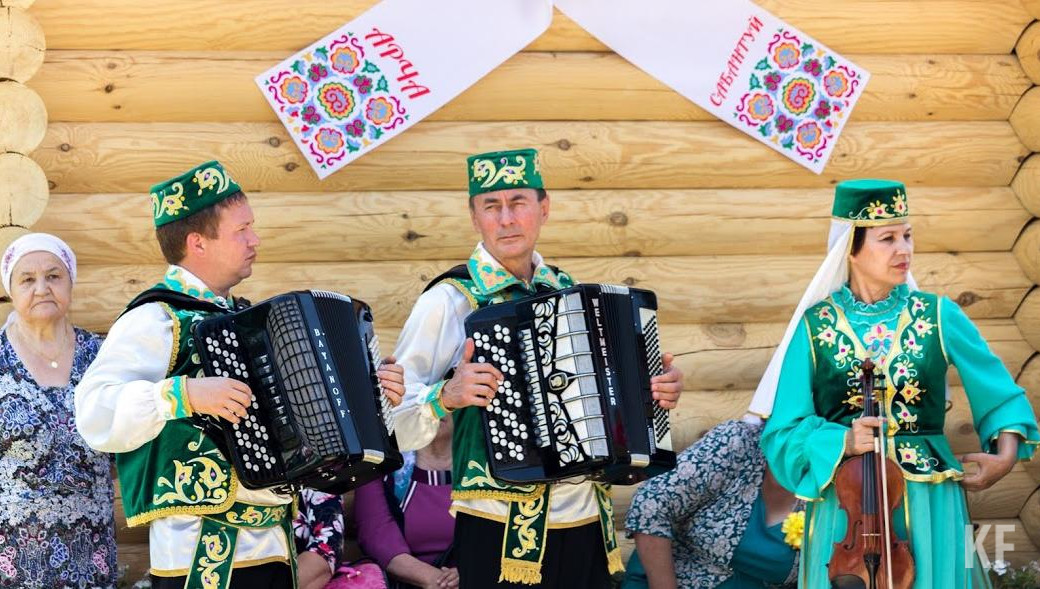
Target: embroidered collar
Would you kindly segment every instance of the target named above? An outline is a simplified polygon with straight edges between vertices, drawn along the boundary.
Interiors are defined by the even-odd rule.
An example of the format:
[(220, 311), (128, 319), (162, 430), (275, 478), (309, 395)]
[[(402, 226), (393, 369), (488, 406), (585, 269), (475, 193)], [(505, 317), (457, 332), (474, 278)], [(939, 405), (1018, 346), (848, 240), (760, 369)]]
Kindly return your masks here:
[(906, 284), (896, 285), (885, 299), (872, 303), (865, 303), (856, 299), (849, 286), (846, 284), (833, 294), (833, 300), (852, 318), (870, 318), (875, 321), (882, 316), (894, 316), (906, 306), (909, 295), (909, 288)]
[(558, 276), (550, 267), (545, 264), (541, 255), (535, 252), (533, 256), (535, 267), (531, 284), (526, 283), (513, 275), (500, 264), (486, 249), (481, 241), (476, 247), (468, 261), (467, 266), (474, 283), (483, 295), (489, 295), (503, 290), (511, 286), (516, 285), (528, 290), (533, 290), (539, 284), (544, 284), (556, 290), (564, 288)]
[(162, 284), (171, 290), (185, 294), (206, 301), (211, 302), (232, 311), (234, 307), (233, 297), (224, 298), (217, 295), (199, 278), (186, 269), (175, 265), (171, 265), (164, 276)]

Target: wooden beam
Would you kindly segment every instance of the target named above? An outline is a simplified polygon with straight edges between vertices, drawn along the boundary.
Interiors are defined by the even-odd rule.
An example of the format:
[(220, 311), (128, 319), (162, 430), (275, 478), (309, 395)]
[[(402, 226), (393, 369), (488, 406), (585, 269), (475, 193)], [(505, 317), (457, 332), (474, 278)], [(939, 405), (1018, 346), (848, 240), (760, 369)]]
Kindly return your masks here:
[(1015, 313), (1015, 320), (1026, 341), (1030, 343), (1034, 349), (1040, 350), (1040, 289), (1033, 289), (1024, 299), (1020, 306)]
[[(275, 114), (253, 81), (256, 75), (284, 59), (284, 52), (211, 51), (207, 52), (159, 51), (48, 51), (42, 70), (30, 82), (45, 99), (52, 122), (276, 122)], [(713, 116), (614, 53), (521, 53), (509, 60), (431, 116), (429, 120), (450, 121), (583, 120), (714, 120)], [(1011, 55), (854, 55), (849, 58), (873, 74), (855, 110), (856, 121), (1006, 120), (1031, 82)], [(205, 101), (185, 100), (185, 96), (206, 95)]]
[[(662, 323), (785, 322), (819, 263), (819, 256), (722, 256), (712, 257), (602, 258), (564, 258), (552, 260), (582, 281), (632, 285), (657, 291)], [(380, 326), (401, 326), (425, 283), (458, 262), (454, 260), (424, 261), (349, 263), (261, 263), (254, 265), (253, 274), (236, 292), (254, 301), (294, 289), (320, 288), (343, 292), (371, 303)], [(960, 302), (970, 316), (976, 319), (1008, 318), (1016, 310), (1030, 285), (1010, 253), (967, 253), (963, 254), (920, 254), (914, 261), (915, 274), (923, 289), (950, 296)], [(128, 300), (160, 279), (165, 266), (81, 266), (71, 313), (78, 325), (105, 332)]]
[[(824, 255), (833, 190), (819, 189), (697, 190), (626, 190), (552, 191), (550, 221), (542, 228), (538, 251), (551, 258), (560, 257), (810, 254)], [(447, 259), (467, 258), (478, 239), (470, 220), (464, 193), (446, 192), (254, 193), (249, 197), (262, 243), (259, 256), (263, 262), (324, 262)], [(58, 194), (54, 195), (35, 229), (59, 235), (72, 246), (82, 264), (162, 263), (153, 231), (151, 204), (143, 194)], [(1007, 251), (1031, 217), (1008, 187), (976, 188), (913, 188), (911, 192), (916, 252)], [(678, 235), (696, 235), (696, 239), (674, 239)]]
[(897, 177), (912, 186), (1000, 186), (1009, 184), (1027, 152), (1007, 122), (853, 123), (843, 133), (826, 171), (818, 176), (722, 122), (613, 122), (469, 123), (423, 122), (351, 164), (348, 169), (319, 181), (279, 123), (52, 123), (41, 147), (32, 155), (44, 168), (55, 192), (146, 192), (151, 185), (209, 159), (220, 159), (247, 191), (309, 191), (372, 190), (465, 189), (465, 156), (507, 145), (528, 145), (540, 148), (549, 189), (825, 187), (849, 177)]
[[(299, 50), (351, 20), (376, 3), (376, 0), (345, 0), (338, 2), (299, 0), (290, 11), (278, 0), (251, 0), (230, 13), (224, 6), (201, 0), (160, 0), (146, 4), (132, 0), (96, 0), (88, 4), (72, 0), (38, 0), (32, 9), (46, 29), (52, 47), (60, 49), (231, 50), (274, 50), (288, 52)], [(897, 53), (1009, 53), (1023, 28), (1032, 18), (1017, 0), (917, 0), (847, 0), (837, 3), (814, 0), (763, 0), (758, 4), (844, 54), (878, 51)], [(550, 29), (528, 48), (541, 51), (600, 51), (606, 48), (570, 20), (557, 12)]]

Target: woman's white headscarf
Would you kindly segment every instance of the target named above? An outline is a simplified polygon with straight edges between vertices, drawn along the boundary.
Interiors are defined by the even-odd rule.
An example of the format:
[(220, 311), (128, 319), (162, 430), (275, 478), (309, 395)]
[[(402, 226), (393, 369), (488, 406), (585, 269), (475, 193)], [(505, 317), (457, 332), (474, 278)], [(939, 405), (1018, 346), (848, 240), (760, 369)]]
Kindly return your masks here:
[[(833, 217), (828, 240), (828, 253), (800, 300), (788, 324), (782, 340), (774, 353), (756, 390), (744, 419), (751, 422), (761, 421), (771, 415), (779, 381), (781, 369), (788, 348), (799, 323), (807, 309), (822, 301), (841, 288), (849, 280), (848, 259), (851, 252), (852, 242), (856, 226), (875, 226), (884, 223), (874, 222), (861, 222), (845, 218)], [(911, 273), (907, 274), (907, 284), (911, 290), (917, 290), (917, 284)], [(905, 222), (905, 215), (888, 222), (899, 223)]]

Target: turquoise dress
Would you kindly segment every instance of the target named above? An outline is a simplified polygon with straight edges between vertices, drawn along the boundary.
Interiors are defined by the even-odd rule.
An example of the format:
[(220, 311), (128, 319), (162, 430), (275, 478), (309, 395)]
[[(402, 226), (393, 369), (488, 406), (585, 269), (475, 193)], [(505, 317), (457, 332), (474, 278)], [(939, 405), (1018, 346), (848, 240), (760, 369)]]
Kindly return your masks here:
[(911, 290), (905, 285), (895, 288), (886, 299), (870, 305), (857, 301), (847, 286), (807, 311), (792, 340), (784, 360), (773, 411), (763, 432), (762, 447), (774, 476), (784, 486), (807, 501), (806, 535), (800, 562), (799, 587), (815, 589), (830, 588), (827, 566), (835, 543), (846, 535), (847, 519), (837, 502), (832, 480), (845, 452), (845, 437), (852, 419), (862, 413), (862, 394), (857, 390), (860, 361), (868, 355), (885, 373), (890, 387), (883, 399), (897, 428), (888, 447), (906, 478), (905, 512), (896, 514), (895, 533), (909, 538), (916, 568), (915, 589), (991, 587), (977, 556), (967, 559), (965, 546), (974, 542), (966, 530), (971, 524), (960, 482), (963, 472), (942, 432), (945, 410), (946, 371), (950, 365), (957, 366), (984, 452), (996, 453), (996, 440), (1003, 431), (1020, 435), (1019, 458), (1029, 460), (1040, 438), (1035, 417), (1026, 396), (960, 308), (947, 298)]
[[(745, 530), (729, 564), (733, 571), (733, 575), (719, 585), (715, 589), (764, 589), (768, 587), (782, 586), (788, 577), (797, 554), (784, 540), (781, 521), (774, 525), (767, 525), (764, 501), (760, 492), (754, 503)], [(645, 589), (648, 585), (646, 574), (637, 552), (633, 552), (627, 567), (625, 581), (622, 585), (622, 589)]]

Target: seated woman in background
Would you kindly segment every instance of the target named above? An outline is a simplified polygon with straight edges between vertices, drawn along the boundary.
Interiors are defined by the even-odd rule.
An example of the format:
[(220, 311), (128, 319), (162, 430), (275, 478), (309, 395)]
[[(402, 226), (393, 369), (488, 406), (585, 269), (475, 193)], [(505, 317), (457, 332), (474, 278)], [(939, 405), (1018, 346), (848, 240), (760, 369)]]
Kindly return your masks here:
[(458, 576), (451, 553), (455, 522), (449, 511), (451, 502), (452, 420), (450, 415), (443, 418), (435, 438), (430, 445), (413, 453), (406, 453), (404, 467), (382, 481), (373, 481), (359, 488), (355, 495), (354, 510), (358, 531), (358, 540), (363, 553), (375, 560), (387, 573), (394, 589), (454, 589), (458, 587)]
[(0, 481), (0, 586), (31, 587), (115, 587), (117, 574), (113, 511), (114, 498), (110, 456), (92, 450), (75, 430), (73, 391), (99, 350), (101, 339), (93, 333), (74, 327), (68, 316), (76, 274), (76, 258), (68, 245), (55, 236), (35, 232), (15, 240), (0, 259), (0, 277), (14, 307), (0, 333)]
[(678, 455), (676, 468), (647, 481), (635, 495), (626, 520), (626, 528), (635, 538), (637, 552), (630, 559), (622, 589), (669, 589), (694, 587), (735, 589), (794, 586), (797, 576), (797, 548), (801, 542), (801, 502), (778, 484), (769, 471), (758, 443), (763, 427), (759, 418), (748, 416), (745, 421), (726, 421), (711, 429), (697, 442)]

